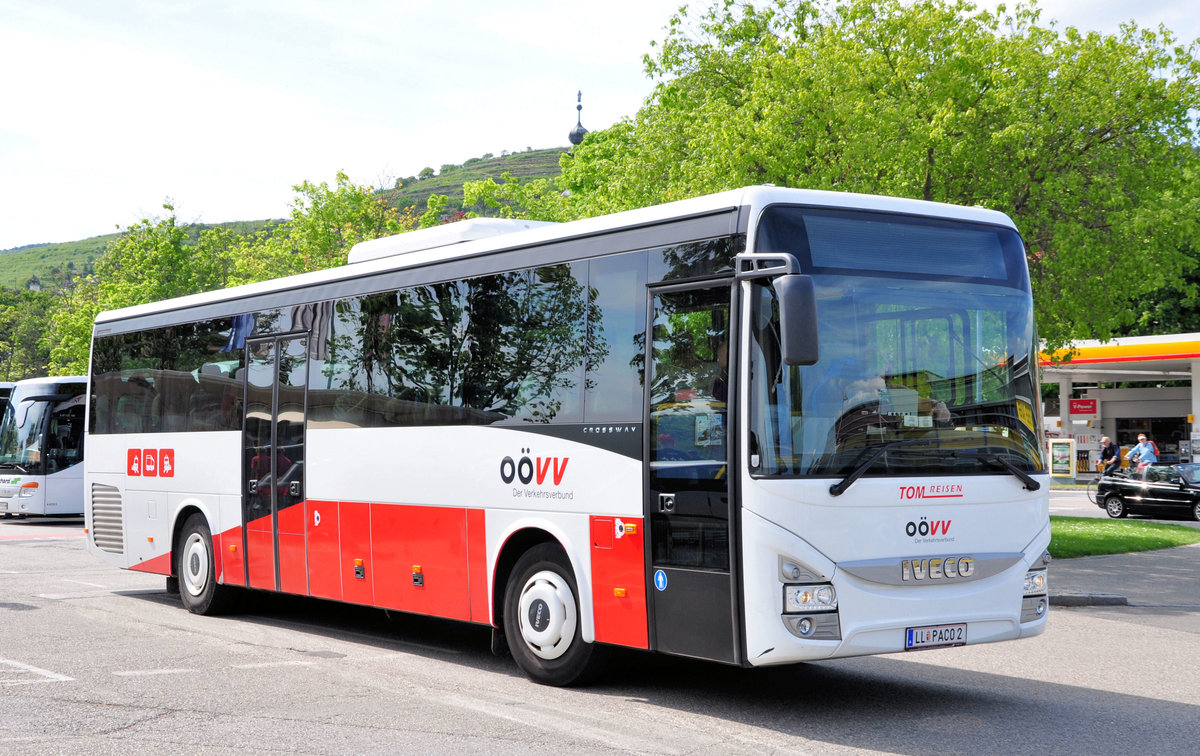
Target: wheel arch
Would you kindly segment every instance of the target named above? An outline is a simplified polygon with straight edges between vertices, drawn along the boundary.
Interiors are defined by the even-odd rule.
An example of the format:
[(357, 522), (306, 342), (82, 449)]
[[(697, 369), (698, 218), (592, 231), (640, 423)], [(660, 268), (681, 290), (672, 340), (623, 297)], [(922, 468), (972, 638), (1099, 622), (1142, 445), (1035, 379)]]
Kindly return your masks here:
[(581, 555), (566, 545), (571, 540), (551, 527), (540, 524), (524, 524), (513, 528), (502, 540), (493, 565), (490, 597), (492, 626), (502, 628), (505, 593), (515, 565), (520, 558), (531, 549), (541, 544), (555, 545), (572, 569), (578, 594), (577, 599), (579, 604), (581, 632), (583, 639), (589, 643), (594, 641), (594, 630), (590, 584)]
[(179, 574), (177, 562), (177, 547), (186, 522), (192, 514), (199, 514), (204, 517), (214, 538), (214, 543), (212, 547), (217, 564), (218, 576), (220, 572), (220, 554), (215, 545), (217, 531), (214, 526), (214, 519), (201, 502), (195, 499), (188, 499), (174, 512), (170, 538), (171, 563), (171, 576), (178, 578)]

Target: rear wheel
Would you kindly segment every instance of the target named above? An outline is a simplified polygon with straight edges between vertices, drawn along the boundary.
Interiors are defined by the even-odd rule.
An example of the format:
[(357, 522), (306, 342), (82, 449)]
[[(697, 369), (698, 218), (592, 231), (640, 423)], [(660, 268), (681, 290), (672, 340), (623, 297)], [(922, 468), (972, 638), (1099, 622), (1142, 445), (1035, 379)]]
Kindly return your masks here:
[(1123, 518), (1128, 515), (1128, 511), (1121, 497), (1116, 494), (1109, 494), (1104, 501), (1105, 509), (1110, 518)]
[(601, 661), (602, 649), (595, 644), (585, 643), (581, 638), (578, 592), (574, 576), (565, 557), (556, 545), (542, 544), (530, 550), (517, 561), (505, 592), (503, 621), (508, 647), (513, 657), (524, 672), (537, 682), (550, 685), (565, 686), (581, 683), (593, 676)]
[(195, 513), (186, 519), (177, 547), (176, 575), (178, 579), (180, 596), (183, 604), (191, 612), (203, 615), (214, 615), (226, 613), (234, 609), (240, 597), (237, 589), (217, 584), (211, 531), (203, 514)]
[(1200, 502), (1196, 502), (1193, 506), (1192, 513), (1193, 519), (1200, 522)]

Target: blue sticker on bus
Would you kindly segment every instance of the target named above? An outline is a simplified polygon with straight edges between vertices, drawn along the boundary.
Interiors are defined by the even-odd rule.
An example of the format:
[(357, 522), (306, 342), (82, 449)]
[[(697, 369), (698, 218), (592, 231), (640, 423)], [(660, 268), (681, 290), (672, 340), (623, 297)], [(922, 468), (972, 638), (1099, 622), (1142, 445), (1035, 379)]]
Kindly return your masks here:
[(663, 570), (660, 569), (656, 571), (654, 578), (654, 583), (658, 591), (662, 591), (666, 589), (667, 585), (667, 576)]

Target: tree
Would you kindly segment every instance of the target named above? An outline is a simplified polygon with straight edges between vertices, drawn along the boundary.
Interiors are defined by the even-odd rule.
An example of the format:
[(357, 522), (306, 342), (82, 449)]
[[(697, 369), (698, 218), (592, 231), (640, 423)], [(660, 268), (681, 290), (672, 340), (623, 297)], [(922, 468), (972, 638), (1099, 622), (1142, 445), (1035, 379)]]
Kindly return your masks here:
[(96, 275), (91, 275), (78, 280), (72, 289), (60, 292), (49, 314), (42, 342), (49, 354), (48, 371), (50, 375), (74, 375), (87, 373), (93, 321), (102, 308), (99, 303), (100, 289)]
[(290, 220), (268, 230), (240, 240), (234, 259), (233, 281), (237, 283), (253, 282), (345, 264), (346, 254), (355, 243), (412, 229), (416, 223), (412, 215), (399, 213), (369, 187), (355, 185), (344, 172), (338, 171), (335, 188), (326, 183), (314, 184), (307, 181), (292, 188), (298, 195), (293, 201)]
[(50, 355), (50, 368), (55, 374), (86, 373), (93, 320), (101, 312), (221, 288), (227, 285), (233, 260), (228, 242), (232, 234), (215, 229), (203, 232), (195, 244), (189, 244), (188, 228), (178, 224), (173, 205), (162, 205), (168, 214), (162, 218), (141, 220), (112, 242), (97, 262), (95, 275), (78, 281), (73, 288), (60, 290), (46, 329), (44, 343)]
[(658, 79), (654, 92), (636, 116), (589, 136), (561, 161), (564, 175), (555, 190), (570, 192), (561, 218), (585, 217), (756, 183), (903, 196), (998, 209), (1014, 217), (1026, 241), (1041, 334), (1053, 348), (1075, 338), (1108, 338), (1136, 321), (1141, 298), (1176, 281), (1195, 263), (1185, 249), (1196, 234), (1200, 203), (1196, 171), (1197, 126), (1191, 110), (1200, 99), (1200, 67), (1194, 45), (1178, 45), (1170, 31), (1139, 29), (1131, 23), (1112, 36), (1041, 24), (1035, 4), (991, 13), (962, 0), (850, 0), (844, 3), (780, 0), (762, 7), (724, 0), (693, 19), (685, 7), (673, 20), (657, 55), (646, 57), (646, 71)]
[(543, 178), (521, 183), (510, 172), (503, 172), (499, 184), (489, 177), (481, 181), (464, 183), (463, 207), (472, 207), (481, 202), (498, 217), (556, 221), (565, 215), (568, 199), (558, 190), (554, 180)]
[(11, 381), (46, 375), (49, 354), (41, 339), (47, 324), (51, 294), (41, 291), (0, 289), (0, 381)]
[(44, 343), (50, 355), (50, 368), (60, 374), (86, 371), (93, 320), (99, 312), (344, 264), (349, 248), (359, 241), (411, 229), (417, 224), (413, 212), (398, 213), (371, 189), (353, 184), (344, 173), (338, 172), (336, 187), (306, 182), (294, 187), (297, 194), (289, 220), (247, 237), (224, 229), (205, 229), (191, 242), (188, 227), (179, 225), (172, 206), (166, 203), (167, 218), (142, 220), (111, 243), (96, 264), (95, 276), (75, 280), (74, 287), (60, 291), (47, 326)]

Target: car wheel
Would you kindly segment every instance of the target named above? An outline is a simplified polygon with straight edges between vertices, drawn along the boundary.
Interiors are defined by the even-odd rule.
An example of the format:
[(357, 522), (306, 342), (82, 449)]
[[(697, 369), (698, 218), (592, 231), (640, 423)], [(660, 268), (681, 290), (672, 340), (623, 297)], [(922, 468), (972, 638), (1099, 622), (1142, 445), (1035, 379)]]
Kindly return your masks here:
[(1196, 502), (1193, 506), (1192, 515), (1194, 520), (1200, 521), (1200, 502)]
[(596, 644), (583, 642), (581, 634), (578, 592), (574, 575), (561, 549), (551, 544), (540, 544), (524, 554), (518, 561), (506, 588), (503, 618), (506, 639), (513, 658), (527, 675), (537, 682), (550, 685), (567, 686), (583, 682), (590, 678), (599, 666), (601, 650)]
[(1109, 494), (1104, 501), (1106, 511), (1110, 518), (1124, 518), (1128, 515), (1128, 511), (1121, 497), (1117, 494)]
[(235, 588), (217, 584), (211, 531), (203, 514), (195, 513), (186, 520), (175, 551), (177, 555), (176, 571), (182, 603), (190, 612), (203, 615), (214, 615), (226, 613), (235, 609), (241, 593)]

